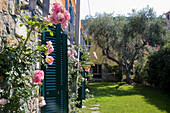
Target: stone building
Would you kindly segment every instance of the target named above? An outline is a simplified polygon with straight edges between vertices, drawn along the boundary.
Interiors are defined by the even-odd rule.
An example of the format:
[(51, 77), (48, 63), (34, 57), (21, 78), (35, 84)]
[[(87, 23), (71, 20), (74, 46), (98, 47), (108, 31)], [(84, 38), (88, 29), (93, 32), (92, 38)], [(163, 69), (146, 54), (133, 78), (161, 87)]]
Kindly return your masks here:
[(170, 11), (165, 14), (166, 16), (167, 21), (168, 19), (168, 30), (170, 30)]

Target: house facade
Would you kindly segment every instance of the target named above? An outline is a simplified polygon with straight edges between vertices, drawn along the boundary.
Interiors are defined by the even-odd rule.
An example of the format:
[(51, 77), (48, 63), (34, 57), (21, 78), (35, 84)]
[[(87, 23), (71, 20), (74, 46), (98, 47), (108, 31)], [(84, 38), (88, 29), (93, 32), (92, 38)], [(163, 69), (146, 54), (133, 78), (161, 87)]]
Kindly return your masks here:
[[(0, 0), (0, 36), (5, 36), (9, 34), (14, 36), (17, 38), (26, 37), (27, 34), (26, 27), (24, 24), (22, 27), (19, 25), (23, 23), (22, 19), (17, 18), (15, 15), (16, 14), (15, 10), (15, 6), (17, 6), (17, 8), (20, 4), (22, 6), (21, 9), (22, 9), (21, 14), (31, 16), (37, 16), (37, 17), (41, 16), (45, 16), (51, 13), (51, 9), (53, 5), (53, 3), (59, 3), (65, 7), (70, 13), (71, 17), (71, 19), (69, 23), (69, 27), (66, 29), (62, 29), (62, 33), (63, 31), (68, 37), (67, 36), (68, 41), (67, 42), (69, 46), (74, 43), (75, 22), (76, 16), (76, 5), (75, 0)], [(28, 103), (30, 103), (28, 107), (29, 111), (32, 113), (39, 113), (40, 111), (39, 107), (39, 103), (37, 99), (31, 99), (33, 100)], [(81, 45), (85, 45), (85, 43), (81, 34), (80, 35), (80, 41)], [(29, 44), (33, 47), (39, 44), (38, 39), (36, 39), (38, 40), (34, 43)], [(34, 67), (31, 68), (41, 69), (39, 68), (41, 68), (39, 63), (36, 63), (38, 64)], [(0, 37), (0, 53), (1, 51), (1, 46), (2, 48), (1, 42), (2, 42)], [(80, 23), (81, 29), (83, 29), (82, 23), (81, 25)], [(4, 88), (0, 86), (0, 90), (2, 88)], [(38, 38), (41, 39), (41, 37)], [(1, 98), (1, 94), (0, 96)]]
[(166, 16), (166, 18), (168, 22), (168, 30), (170, 30), (170, 11), (165, 14)]

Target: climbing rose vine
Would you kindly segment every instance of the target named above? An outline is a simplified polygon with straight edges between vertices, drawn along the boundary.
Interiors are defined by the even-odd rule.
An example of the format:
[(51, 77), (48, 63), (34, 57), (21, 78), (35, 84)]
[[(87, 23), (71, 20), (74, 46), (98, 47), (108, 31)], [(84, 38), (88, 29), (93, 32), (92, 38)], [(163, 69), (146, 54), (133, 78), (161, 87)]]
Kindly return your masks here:
[(51, 41), (47, 41), (46, 44), (34, 45), (37, 43), (38, 37), (40, 37), (42, 32), (47, 31), (52, 35), (54, 34), (48, 28), (49, 26), (53, 26), (53, 24), (61, 24), (62, 27), (65, 28), (68, 26), (68, 21), (70, 18), (70, 14), (66, 11), (64, 7), (57, 3), (53, 3), (52, 14), (45, 17), (35, 17), (37, 16), (30, 17), (26, 15), (21, 14), (22, 11), (19, 11), (16, 7), (16, 17), (24, 22), (20, 24), (20, 27), (25, 26), (27, 32), (26, 36), (17, 37), (7, 33), (5, 36), (0, 36), (0, 112), (7, 113), (11, 112), (20, 113), (24, 113), (26, 112), (31, 113), (29, 108), (30, 102), (34, 99), (39, 101), (39, 107), (45, 106), (46, 104), (44, 97), (40, 96), (39, 89), (42, 85), (42, 81), (45, 77), (44, 72), (38, 65), (43, 65), (46, 67), (53, 64), (54, 58), (50, 54), (55, 50)]

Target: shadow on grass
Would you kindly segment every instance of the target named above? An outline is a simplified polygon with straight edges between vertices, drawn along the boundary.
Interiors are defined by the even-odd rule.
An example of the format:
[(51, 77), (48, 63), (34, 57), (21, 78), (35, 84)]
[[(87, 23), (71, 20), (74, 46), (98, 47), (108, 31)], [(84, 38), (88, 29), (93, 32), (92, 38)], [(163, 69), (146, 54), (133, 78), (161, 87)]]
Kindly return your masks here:
[(132, 86), (127, 86), (122, 88), (123, 83), (119, 83), (103, 82), (99, 82), (95, 83), (91, 83), (90, 85), (91, 93), (96, 97), (105, 97), (110, 96), (108, 97), (115, 96), (125, 96), (136, 95), (140, 95), (144, 96), (145, 101), (152, 105), (156, 106), (157, 108), (161, 110), (165, 110), (166, 112), (170, 113), (170, 95), (167, 94), (154, 88), (147, 86), (140, 85)]

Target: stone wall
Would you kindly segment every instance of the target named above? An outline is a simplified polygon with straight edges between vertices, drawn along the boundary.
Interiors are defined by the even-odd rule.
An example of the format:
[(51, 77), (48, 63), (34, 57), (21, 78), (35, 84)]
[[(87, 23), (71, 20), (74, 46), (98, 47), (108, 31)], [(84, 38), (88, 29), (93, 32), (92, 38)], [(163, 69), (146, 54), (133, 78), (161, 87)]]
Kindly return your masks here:
[(4, 33), (13, 34), (14, 34), (15, 22), (15, 21), (12, 15), (16, 14), (15, 13), (13, 0), (0, 0), (0, 35), (2, 36), (6, 34)]
[[(15, 13), (16, 15), (15, 9), (15, 5), (14, 7), (15, 3), (13, 2), (17, 0), (0, 0), (0, 36), (4, 36), (11, 35), (15, 36), (15, 38), (19, 38), (23, 36), (26, 36), (27, 34), (26, 30), (26, 26), (19, 27), (21, 26), (19, 25), (23, 22), (21, 21), (23, 20), (16, 18)], [(27, 102), (29, 103), (28, 110), (29, 110), (28, 113), (39, 113), (38, 99), (32, 99), (32, 101)], [(42, 11), (42, 10), (37, 4), (36, 10), (33, 12), (37, 15), (41, 15)], [(22, 5), (27, 5), (29, 4), (29, 0), (20, 0), (19, 4)], [(24, 15), (26, 15), (30, 16), (31, 14), (32, 13), (28, 10), (24, 10), (26, 11), (22, 11), (20, 12)], [(3, 47), (2, 42), (0, 37), (0, 51), (1, 53), (2, 45)], [(31, 43), (32, 47), (36, 45), (37, 43), (38, 45), (38, 40), (35, 44)], [(31, 67), (34, 68), (36, 67)]]

